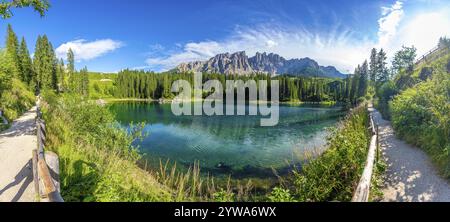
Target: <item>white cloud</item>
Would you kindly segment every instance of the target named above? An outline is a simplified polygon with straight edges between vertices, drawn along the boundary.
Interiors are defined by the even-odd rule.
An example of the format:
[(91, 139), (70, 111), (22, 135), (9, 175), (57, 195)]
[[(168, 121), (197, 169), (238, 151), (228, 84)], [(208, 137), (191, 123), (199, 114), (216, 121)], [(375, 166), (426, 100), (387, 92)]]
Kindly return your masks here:
[(182, 45), (178, 45), (177, 50), (164, 54), (155, 55), (147, 59), (147, 67), (155, 70), (168, 70), (184, 62), (198, 61), (206, 60), (217, 54), (228, 52), (246, 51), (249, 56), (253, 56), (257, 52), (271, 52), (279, 54), (287, 59), (309, 57), (316, 60), (322, 65), (332, 65), (337, 67), (340, 71), (349, 73), (353, 71), (355, 67), (369, 57), (370, 51), (373, 47), (384, 48), (390, 57), (404, 45), (409, 46), (414, 45), (418, 50), (418, 55), (423, 54), (436, 46), (440, 36), (450, 36), (450, 7), (443, 7), (425, 10), (421, 8), (417, 12), (413, 13), (406, 10), (403, 1), (398, 0), (392, 5), (381, 8), (381, 14), (377, 24), (378, 32), (377, 38), (373, 39), (356, 37), (352, 30), (337, 25), (326, 33), (313, 32), (300, 27), (281, 27), (273, 24), (250, 27), (237, 27), (233, 34), (221, 41), (214, 41), (210, 40), (198, 42), (192, 42)]
[(268, 40), (266, 43), (266, 47), (271, 48), (275, 47), (279, 44), (271, 40)]
[(379, 26), (378, 38), (379, 42), (379, 47), (383, 48), (384, 47), (389, 43), (396, 34), (397, 33), (397, 29), (404, 15), (403, 6), (403, 2), (399, 1), (398, 0), (395, 4), (390, 7), (382, 7), (382, 17), (378, 20)]
[(446, 36), (450, 38), (450, 8), (443, 8), (438, 10), (420, 12), (411, 16), (411, 18), (404, 22), (399, 28), (396, 35), (385, 46), (391, 54), (400, 49), (402, 45), (410, 46), (413, 45), (418, 49), (418, 56), (422, 55), (436, 46), (440, 37)]
[[(340, 33), (336, 31), (331, 32), (321, 35), (313, 33), (301, 28), (274, 27), (273, 25), (263, 25), (253, 28), (237, 27), (234, 34), (222, 41), (214, 41), (192, 42), (186, 44), (178, 51), (165, 56), (153, 57), (148, 58), (146, 62), (150, 68), (165, 70), (171, 69), (183, 62), (199, 61), (206, 60), (220, 53), (246, 51), (249, 56), (253, 56), (257, 52), (272, 52), (281, 55), (287, 59), (309, 57), (317, 60), (320, 64), (327, 65), (333, 65), (343, 72), (352, 72), (355, 64), (361, 63), (361, 59), (370, 49), (371, 43), (366, 40), (360, 40), (356, 39), (351, 31), (347, 30)], [(360, 42), (360, 44), (355, 44), (355, 42)]]
[(83, 39), (78, 39), (80, 40), (71, 41), (63, 44), (59, 46), (56, 50), (56, 54), (58, 58), (66, 59), (68, 50), (71, 49), (74, 53), (76, 61), (85, 61), (94, 59), (104, 55), (117, 49), (123, 46), (122, 42), (109, 39), (98, 40), (90, 42)]

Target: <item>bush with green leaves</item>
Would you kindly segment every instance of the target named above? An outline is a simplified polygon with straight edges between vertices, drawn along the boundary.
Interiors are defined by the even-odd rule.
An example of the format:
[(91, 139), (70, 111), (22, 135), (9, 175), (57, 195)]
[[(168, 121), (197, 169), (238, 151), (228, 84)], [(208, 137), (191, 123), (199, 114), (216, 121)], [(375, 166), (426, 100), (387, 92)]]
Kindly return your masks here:
[(270, 201), (293, 201), (310, 202), (333, 201), (350, 201), (353, 193), (357, 185), (365, 165), (371, 135), (368, 129), (369, 121), (367, 106), (363, 104), (351, 111), (348, 115), (332, 132), (328, 141), (328, 149), (321, 155), (304, 164), (300, 170), (294, 170), (292, 177), (287, 177), (285, 187), (288, 189), (275, 188), (268, 197)]
[(221, 190), (213, 194), (213, 201), (216, 202), (233, 202), (235, 197), (235, 194), (231, 192), (227, 191), (223, 189), (221, 189)]
[(136, 163), (140, 156), (136, 148), (132, 145), (133, 141), (139, 137), (143, 125), (132, 126), (130, 131), (123, 130), (106, 107), (99, 106), (93, 101), (83, 100), (80, 96), (68, 94), (57, 95), (47, 90), (43, 95), (45, 102), (42, 106), (47, 126), (47, 149), (56, 152), (60, 158), (61, 189), (64, 201), (95, 201), (99, 202), (120, 201), (172, 201), (172, 192), (167, 188), (163, 186), (149, 173), (139, 168)]
[(268, 200), (271, 202), (293, 202), (295, 201), (293, 197), (290, 192), (290, 190), (281, 188), (276, 186), (268, 196)]
[(398, 90), (396, 86), (396, 83), (392, 81), (388, 81), (382, 85), (378, 88), (377, 93), (378, 97), (374, 104), (377, 109), (382, 115), (384, 119), (389, 120), (390, 120), (391, 116), (389, 106), (389, 104), (393, 97), (398, 94)]
[(392, 119), (393, 125), (398, 136), (410, 143), (421, 147), (429, 153), (445, 177), (450, 178), (450, 75), (446, 69), (446, 62), (441, 61), (434, 64), (432, 79), (418, 84), (410, 89), (404, 91), (394, 99), (391, 105)]
[(27, 86), (19, 80), (14, 78), (11, 82), (11, 88), (8, 90), (3, 92), (0, 98), (0, 109), (3, 109), (3, 115), (10, 121), (16, 119), (25, 112), (29, 110), (35, 103), (35, 97), (33, 93), (29, 91)]

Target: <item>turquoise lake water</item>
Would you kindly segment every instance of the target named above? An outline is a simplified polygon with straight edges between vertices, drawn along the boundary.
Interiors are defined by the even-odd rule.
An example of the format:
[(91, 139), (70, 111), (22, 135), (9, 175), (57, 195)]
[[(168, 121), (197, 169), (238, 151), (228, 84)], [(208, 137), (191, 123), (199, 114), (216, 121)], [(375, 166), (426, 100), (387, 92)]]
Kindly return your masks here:
[(339, 106), (309, 105), (280, 105), (280, 116), (279, 125), (272, 127), (260, 127), (260, 116), (176, 116), (172, 114), (170, 104), (147, 103), (141, 102), (123, 102), (110, 104), (110, 108), (116, 115), (119, 122), (126, 127), (131, 123), (146, 122), (145, 131), (149, 135), (141, 141), (136, 142), (144, 156), (144, 160), (149, 166), (158, 167), (161, 159), (164, 163), (168, 159), (175, 162), (181, 170), (186, 169), (197, 161), (200, 165), (201, 171), (217, 177), (230, 175), (234, 178), (265, 178), (274, 176), (272, 168), (282, 173), (289, 170), (291, 166), (299, 164), (305, 157), (305, 152), (320, 150), (324, 147), (328, 133), (327, 128), (335, 125), (340, 118), (345, 114)]

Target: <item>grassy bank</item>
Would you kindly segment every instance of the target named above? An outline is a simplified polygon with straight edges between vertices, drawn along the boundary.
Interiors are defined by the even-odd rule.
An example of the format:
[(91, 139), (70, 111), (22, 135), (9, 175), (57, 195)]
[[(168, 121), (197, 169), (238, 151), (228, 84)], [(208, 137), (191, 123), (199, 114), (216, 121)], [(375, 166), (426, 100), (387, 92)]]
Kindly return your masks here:
[(63, 94), (58, 95), (48, 91), (43, 94), (45, 102), (42, 107), (47, 125), (47, 149), (54, 151), (60, 156), (61, 184), (62, 195), (65, 200), (71, 202), (103, 202), (118, 201), (122, 202), (137, 201), (240, 201), (249, 200), (251, 184), (236, 184), (231, 181), (225, 186), (216, 186), (214, 178), (201, 178), (198, 163), (185, 173), (178, 172), (175, 167), (171, 167), (166, 163), (161, 163), (160, 169), (150, 169), (137, 165), (141, 157), (137, 148), (132, 145), (133, 141), (142, 137), (142, 124), (134, 125), (130, 131), (124, 130), (115, 120), (111, 112), (106, 108), (98, 105), (95, 101), (82, 99), (79, 95)]
[(136, 148), (131, 145), (132, 141), (139, 137), (139, 126), (131, 132), (127, 132), (118, 127), (111, 113), (106, 109), (97, 105), (93, 102), (85, 101), (74, 95), (56, 95), (50, 92), (45, 92), (44, 97), (46, 102), (43, 106), (44, 115), (47, 125), (47, 149), (54, 151), (59, 154), (61, 161), (61, 188), (63, 197), (67, 201), (98, 201), (102, 202), (115, 201), (172, 201), (172, 193), (170, 189), (163, 186), (151, 175), (137, 166), (136, 162), (139, 158)]
[(369, 123), (367, 107), (365, 105), (361, 105), (350, 112), (350, 113), (333, 131), (329, 139), (329, 149), (319, 157), (310, 161), (303, 166), (301, 170), (295, 171), (292, 176), (284, 179), (283, 187), (275, 188), (268, 198), (272, 201), (350, 201), (352, 197), (353, 192), (356, 187), (365, 164), (368, 148), (370, 141), (370, 133), (368, 130)]
[(391, 104), (390, 109), (392, 117), (392, 123), (397, 135), (409, 143), (422, 148), (429, 154), (441, 173), (445, 178), (450, 179), (450, 82), (450, 57), (446, 56), (433, 63), (430, 70), (432, 70), (431, 75), (424, 81), (404, 91), (394, 98)]
[(28, 89), (29, 87), (18, 79), (13, 78), (11, 82), (11, 86), (9, 90), (3, 92), (0, 98), (0, 107), (3, 111), (3, 115), (5, 116), (7, 120), (11, 122), (12, 120), (16, 119), (21, 116), (24, 112), (28, 111), (35, 103), (35, 97), (33, 93)]

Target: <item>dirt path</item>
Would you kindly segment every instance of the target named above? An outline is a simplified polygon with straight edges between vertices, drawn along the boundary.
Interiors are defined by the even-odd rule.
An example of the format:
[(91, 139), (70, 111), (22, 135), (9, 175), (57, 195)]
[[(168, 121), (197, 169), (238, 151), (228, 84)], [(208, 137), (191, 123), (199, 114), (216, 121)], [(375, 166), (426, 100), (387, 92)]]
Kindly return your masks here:
[(35, 194), (33, 182), (33, 176), (31, 167), (32, 163), (31, 158), (32, 154), (32, 150), (36, 148), (37, 144), (36, 145), (35, 127), (36, 107), (34, 107), (18, 119), (14, 121), (10, 129), (0, 133), (0, 202), (33, 202), (35, 199)]
[(421, 150), (406, 143), (396, 138), (392, 127), (389, 121), (383, 120), (379, 112), (374, 110), (374, 121), (379, 125), (381, 149), (388, 166), (385, 181), (385, 188), (383, 189), (384, 197), (383, 201), (390, 202), (425, 202), (429, 201), (434, 202), (450, 202), (450, 186), (447, 181), (438, 176), (437, 172), (432, 165), (430, 158)]

